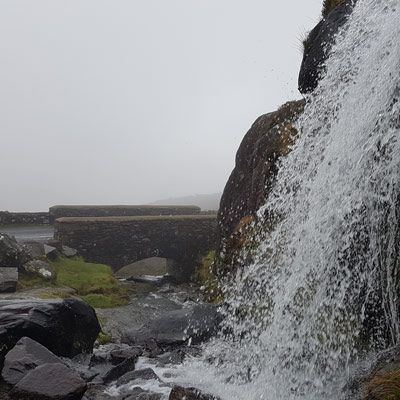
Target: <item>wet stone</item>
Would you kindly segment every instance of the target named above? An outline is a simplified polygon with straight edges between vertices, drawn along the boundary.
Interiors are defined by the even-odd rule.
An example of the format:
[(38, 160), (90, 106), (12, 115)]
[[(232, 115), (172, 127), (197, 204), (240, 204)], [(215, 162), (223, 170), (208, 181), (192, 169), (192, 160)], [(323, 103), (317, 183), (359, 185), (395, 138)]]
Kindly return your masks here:
[(41, 365), (48, 363), (62, 363), (61, 359), (56, 356), (45, 347), (33, 340), (25, 336), (24, 338), (20, 339), (13, 349), (6, 354), (4, 365), (2, 372), (2, 376), (5, 382), (14, 385), (20, 381), (30, 371)]
[(117, 382), (117, 386), (120, 386), (131, 383), (131, 382), (136, 381), (156, 380), (161, 382), (160, 378), (158, 376), (151, 368), (145, 368), (147, 369), (138, 370), (129, 372), (120, 377)]
[(220, 398), (216, 396), (214, 396), (210, 394), (206, 394), (195, 388), (186, 388), (179, 386), (174, 386), (170, 394), (169, 399), (170, 400), (220, 400)]
[(58, 400), (62, 399), (75, 400), (80, 400), (87, 387), (85, 382), (80, 378), (78, 374), (62, 364), (44, 364), (31, 371), (15, 385), (10, 394), (13, 399), (24, 400)]

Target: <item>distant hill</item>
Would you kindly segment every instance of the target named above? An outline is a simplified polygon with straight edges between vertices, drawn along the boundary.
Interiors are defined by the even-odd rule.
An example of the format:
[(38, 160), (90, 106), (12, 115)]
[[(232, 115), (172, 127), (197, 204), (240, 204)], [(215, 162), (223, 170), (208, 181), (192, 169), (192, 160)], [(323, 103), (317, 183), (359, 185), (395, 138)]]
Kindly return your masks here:
[(157, 205), (194, 205), (200, 207), (203, 211), (214, 210), (218, 210), (221, 197), (222, 193), (215, 193), (213, 194), (196, 194), (194, 195), (181, 197), (164, 199), (156, 201), (150, 204)]

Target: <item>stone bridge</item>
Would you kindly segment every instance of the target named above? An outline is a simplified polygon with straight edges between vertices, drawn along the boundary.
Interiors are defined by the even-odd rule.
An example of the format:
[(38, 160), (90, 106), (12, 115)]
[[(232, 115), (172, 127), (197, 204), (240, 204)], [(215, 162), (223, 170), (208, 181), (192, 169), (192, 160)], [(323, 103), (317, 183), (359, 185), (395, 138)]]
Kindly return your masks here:
[(49, 218), (52, 223), (58, 218), (67, 217), (96, 217), (145, 216), (159, 216), (182, 215), (195, 215), (200, 214), (201, 210), (200, 207), (187, 205), (178, 206), (152, 205), (58, 205), (50, 207), (49, 212)]
[(83, 217), (68, 217), (60, 218), (55, 221), (55, 238), (59, 240), (65, 245), (75, 248), (88, 261), (108, 264), (116, 271), (124, 266), (140, 260), (152, 257), (160, 257), (172, 260), (169, 273), (182, 281), (187, 281), (192, 275), (196, 267), (207, 252), (215, 248), (217, 220), (215, 215), (166, 215), (162, 216)]

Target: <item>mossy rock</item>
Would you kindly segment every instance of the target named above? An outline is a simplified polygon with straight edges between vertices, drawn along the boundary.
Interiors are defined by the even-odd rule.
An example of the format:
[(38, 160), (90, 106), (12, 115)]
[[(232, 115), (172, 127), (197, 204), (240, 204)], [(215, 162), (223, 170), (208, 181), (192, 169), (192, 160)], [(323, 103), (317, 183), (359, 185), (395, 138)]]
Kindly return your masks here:
[(128, 303), (128, 295), (126, 290), (115, 277), (110, 267), (102, 264), (88, 263), (81, 258), (60, 258), (50, 263), (50, 266), (53, 272), (53, 277), (50, 281), (36, 276), (24, 275), (20, 275), (19, 286), (20, 290), (43, 288), (43, 290), (38, 292), (38, 297), (46, 299), (65, 298), (75, 295), (80, 297), (89, 304), (95, 308), (114, 308)]
[(195, 281), (202, 287), (205, 298), (205, 301), (212, 303), (219, 303), (223, 301), (222, 291), (221, 291), (215, 269), (216, 253), (215, 251), (210, 251), (203, 259), (201, 265), (197, 269), (195, 277)]

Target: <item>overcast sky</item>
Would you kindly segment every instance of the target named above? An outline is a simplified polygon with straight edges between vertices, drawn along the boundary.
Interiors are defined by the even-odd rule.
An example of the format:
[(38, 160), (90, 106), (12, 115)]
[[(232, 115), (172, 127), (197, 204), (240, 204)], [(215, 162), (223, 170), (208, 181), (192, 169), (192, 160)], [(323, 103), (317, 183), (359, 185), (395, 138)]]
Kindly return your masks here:
[(242, 138), (257, 116), (273, 110), (286, 101), (297, 98), (297, 76), (301, 60), (301, 37), (318, 22), (323, 0), (0, 0), (0, 210), (45, 210), (53, 204), (138, 204), (175, 196), (221, 192), (234, 164), (235, 153)]

